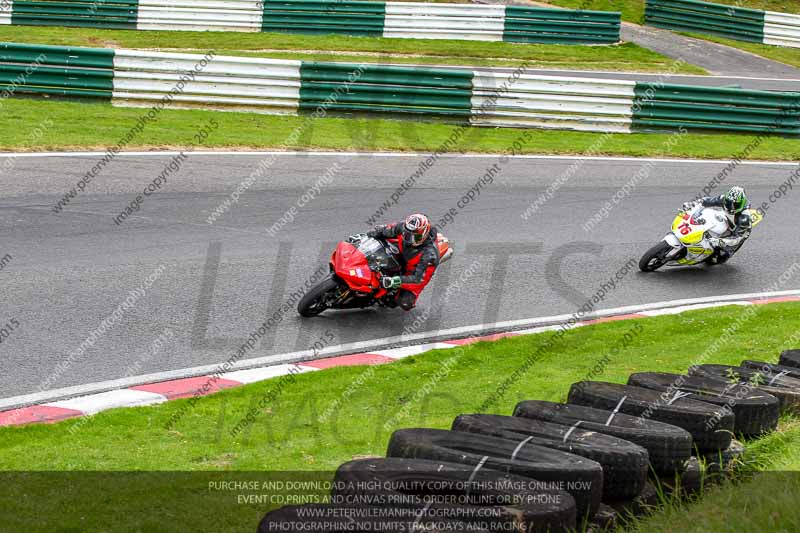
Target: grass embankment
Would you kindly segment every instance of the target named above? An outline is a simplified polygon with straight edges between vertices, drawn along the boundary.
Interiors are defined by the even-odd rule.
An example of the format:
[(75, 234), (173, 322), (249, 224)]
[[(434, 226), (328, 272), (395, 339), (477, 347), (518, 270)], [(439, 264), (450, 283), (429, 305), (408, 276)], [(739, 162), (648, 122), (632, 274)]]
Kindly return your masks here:
[(644, 18), (645, 0), (538, 0), (538, 2), (560, 7), (571, 9), (575, 9), (605, 11), (617, 11), (622, 13), (622, 20), (639, 24), (643, 24)]
[[(325, 476), (343, 462), (362, 455), (383, 455), (392, 430), (405, 427), (448, 428), (457, 414), (474, 412), (553, 333), (544, 333), (425, 353), (386, 366), (337, 368), (298, 376), (279, 385), (279, 378), (230, 390), (200, 399), (190, 410), (186, 399), (156, 406), (108, 411), (85, 419), (70, 420), (51, 425), (0, 428), (0, 470), (102, 471), (137, 470), (214, 471), (216, 479), (259, 479), (243, 471), (317, 470)], [(624, 383), (632, 372), (652, 370), (682, 372), (728, 328), (731, 339), (708, 360), (735, 365), (745, 358), (775, 361), (791, 335), (800, 330), (800, 303), (760, 305), (754, 315), (737, 326), (733, 325), (745, 309), (735, 306), (625, 322), (614, 322), (574, 329), (552, 345), (520, 379), (511, 385), (488, 411), (509, 415), (517, 402), (524, 399), (563, 400), (572, 383), (588, 378)], [(100, 529), (109, 522), (131, 530), (151, 525), (201, 524), (204, 530), (251, 530), (271, 504), (237, 504), (236, 492), (208, 490), (210, 474), (130, 476), (122, 488), (81, 473), (72, 473), (73, 488), (61, 490), (63, 479), (16, 476), (12, 490), (0, 503), (14, 521), (7, 526), (41, 526), (54, 519), (60, 528)], [(748, 493), (737, 490), (726, 501), (724, 492), (704, 505), (704, 513), (725, 516), (748, 509), (741, 500)], [(780, 468), (799, 468), (797, 424), (790, 425), (783, 447), (765, 445), (766, 451), (786, 457)], [(799, 512), (796, 506), (782, 508), (775, 522), (780, 525)], [(256, 420), (238, 433), (232, 432), (253, 408)], [(780, 503), (777, 495), (759, 499), (765, 506)], [(740, 531), (760, 531), (741, 527), (748, 522), (734, 522)], [(89, 510), (74, 505), (78, 502), (92, 502)], [(183, 413), (171, 428), (166, 427), (177, 413)], [(685, 531), (691, 523), (687, 520), (685, 529), (672, 523), (672, 530)], [(264, 397), (276, 399), (260, 405)]]
[[(200, 110), (164, 110), (124, 149), (207, 148), (254, 149), (276, 148), (297, 149), (426, 151), (436, 150), (454, 133), (455, 124), (379, 119), (327, 118), (308, 121), (303, 117)], [(124, 137), (146, 110), (135, 108), (114, 107), (107, 103), (56, 101), (20, 98), (3, 101), (3, 118), (0, 123), (8, 125), (0, 141), (0, 150), (18, 150), (93, 149), (104, 150)], [(730, 159), (755, 139), (749, 135), (684, 134), (676, 141), (670, 134), (617, 134), (601, 140), (603, 134), (569, 131), (529, 130), (531, 139), (518, 150), (517, 154), (584, 154), (590, 151), (596, 155), (653, 156)], [(475, 128), (470, 129), (449, 150), (453, 152), (507, 153), (521, 132), (513, 128)], [(768, 136), (754, 144), (758, 146), (746, 159), (779, 160), (800, 160), (800, 144), (795, 140)], [(197, 144), (195, 134), (213, 118), (219, 125), (202, 144)], [(284, 143), (290, 135), (298, 140), (288, 145)], [(298, 127), (302, 135), (291, 135)], [(673, 146), (668, 152), (664, 152), (666, 146)]]
[[(537, 0), (540, 2), (571, 9), (581, 9), (605, 11), (618, 11), (622, 13), (622, 20), (639, 24), (644, 24), (645, 0)], [(800, 5), (794, 0), (709, 0), (713, 3), (732, 5), (739, 7), (781, 12), (788, 13), (800, 13)]]
[(785, 532), (800, 531), (800, 507), (796, 504), (800, 493), (800, 421), (795, 418), (785, 422), (779, 432), (749, 443), (742, 468), (746, 475), (741, 482), (727, 483), (718, 486), (710, 485), (699, 499), (688, 504), (671, 503), (652, 515), (637, 522), (627, 530), (644, 533), (652, 531), (702, 533), (712, 531), (716, 533), (760, 532), (765, 531)]
[(555, 45), (471, 41), (396, 39), (326, 35), (306, 35), (270, 33), (152, 31), (111, 30), (82, 28), (3, 26), (0, 30), (0, 41), (39, 44), (112, 48), (126, 48), (204, 53), (213, 48), (218, 54), (320, 61), (426, 64), (505, 67), (525, 64), (531, 69), (605, 70), (705, 74), (704, 70), (686, 63), (675, 70), (672, 59), (630, 43), (604, 46)]
[(800, 4), (795, 0), (713, 0), (713, 3), (716, 3), (735, 6), (738, 7), (788, 13), (800, 14)]

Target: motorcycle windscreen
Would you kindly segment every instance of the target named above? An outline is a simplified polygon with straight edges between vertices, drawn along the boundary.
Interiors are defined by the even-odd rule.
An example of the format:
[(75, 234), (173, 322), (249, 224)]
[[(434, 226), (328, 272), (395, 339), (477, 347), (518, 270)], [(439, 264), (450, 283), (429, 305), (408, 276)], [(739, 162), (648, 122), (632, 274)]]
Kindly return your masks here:
[[(389, 250), (386, 249), (388, 245), (376, 239), (368, 238), (363, 240), (359, 243), (358, 250), (363, 253), (369, 266), (373, 269), (387, 275), (394, 275), (400, 273), (400, 265)], [(399, 249), (395, 251), (399, 254)]]

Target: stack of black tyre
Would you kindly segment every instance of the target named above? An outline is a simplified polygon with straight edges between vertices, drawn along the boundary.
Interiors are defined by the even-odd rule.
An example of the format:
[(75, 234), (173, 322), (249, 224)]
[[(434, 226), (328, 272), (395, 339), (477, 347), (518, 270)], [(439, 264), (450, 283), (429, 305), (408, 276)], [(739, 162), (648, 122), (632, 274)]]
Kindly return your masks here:
[(310, 531), (332, 533), (356, 531), (569, 531), (589, 528), (613, 529), (619, 522), (654, 508), (662, 489), (683, 496), (700, 491), (704, 483), (733, 469), (745, 448), (736, 438), (753, 438), (775, 430), (780, 413), (800, 407), (800, 349), (782, 353), (778, 365), (745, 359), (739, 367), (705, 364), (692, 367), (686, 375), (657, 372), (632, 373), (626, 384), (586, 381), (572, 384), (566, 403), (531, 400), (518, 403), (511, 416), (492, 414), (462, 414), (455, 417), (450, 429), (410, 428), (392, 433), (385, 458), (363, 459), (344, 463), (336, 472), (330, 503), (283, 507), (264, 516), (258, 532)]

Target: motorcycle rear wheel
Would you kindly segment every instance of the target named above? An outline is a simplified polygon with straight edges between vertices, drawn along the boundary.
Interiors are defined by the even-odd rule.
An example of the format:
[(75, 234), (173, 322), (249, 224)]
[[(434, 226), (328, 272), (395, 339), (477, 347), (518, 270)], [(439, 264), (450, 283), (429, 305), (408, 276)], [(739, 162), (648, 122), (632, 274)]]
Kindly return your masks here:
[(307, 318), (316, 316), (329, 308), (326, 302), (326, 296), (333, 291), (338, 290), (339, 284), (336, 279), (329, 277), (309, 290), (301, 299), (298, 304), (297, 310), (300, 315)]
[(639, 262), (639, 267), (642, 272), (652, 272), (664, 266), (667, 262), (666, 255), (673, 249), (669, 244), (664, 241), (662, 241), (649, 249), (642, 257)]

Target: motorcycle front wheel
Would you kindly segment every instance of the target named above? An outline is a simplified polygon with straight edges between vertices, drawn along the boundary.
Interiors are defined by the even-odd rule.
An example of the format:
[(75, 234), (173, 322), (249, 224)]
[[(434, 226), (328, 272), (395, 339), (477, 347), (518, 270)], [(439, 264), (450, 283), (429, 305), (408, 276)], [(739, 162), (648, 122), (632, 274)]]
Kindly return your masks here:
[(642, 272), (652, 272), (664, 266), (668, 261), (666, 258), (667, 254), (673, 249), (670, 245), (664, 241), (662, 241), (649, 249), (642, 257), (639, 262), (639, 267)]
[(299, 301), (297, 309), (300, 315), (307, 318), (317, 316), (328, 308), (329, 293), (333, 293), (339, 289), (339, 284), (334, 278), (328, 277), (320, 283), (309, 290)]

